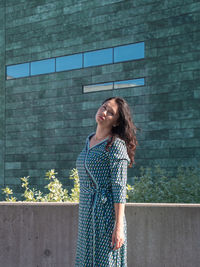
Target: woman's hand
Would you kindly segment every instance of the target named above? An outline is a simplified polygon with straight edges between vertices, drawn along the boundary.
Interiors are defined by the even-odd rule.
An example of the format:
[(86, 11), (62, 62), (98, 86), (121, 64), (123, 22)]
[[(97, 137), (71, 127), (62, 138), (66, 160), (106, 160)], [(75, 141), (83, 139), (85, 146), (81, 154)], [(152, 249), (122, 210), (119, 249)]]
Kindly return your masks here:
[(114, 246), (113, 250), (116, 250), (120, 248), (124, 242), (124, 237), (123, 224), (118, 224), (120, 225), (116, 225), (113, 232), (112, 237), (112, 247), (113, 247), (115, 243), (115, 248)]

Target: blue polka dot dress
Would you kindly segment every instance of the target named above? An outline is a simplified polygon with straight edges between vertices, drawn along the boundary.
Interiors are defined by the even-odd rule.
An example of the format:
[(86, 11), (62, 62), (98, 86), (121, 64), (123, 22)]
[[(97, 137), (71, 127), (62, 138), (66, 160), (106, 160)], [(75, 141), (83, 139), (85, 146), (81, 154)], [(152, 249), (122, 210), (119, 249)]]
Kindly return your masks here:
[(115, 214), (114, 203), (126, 203), (126, 193), (127, 171), (127, 167), (130, 162), (127, 152), (125, 142), (119, 138), (116, 138), (111, 147), (106, 152), (107, 138), (90, 148), (89, 145), (89, 139), (96, 133), (92, 133), (87, 137), (85, 147), (79, 155), (77, 159), (76, 166), (78, 170), (80, 186), (79, 215), (78, 228), (78, 233), (75, 264), (76, 267), (116, 267), (127, 266), (127, 227), (125, 213), (123, 218), (124, 226), (124, 234), (125, 240), (122, 246), (118, 250), (113, 250), (112, 243), (112, 235), (115, 224)]

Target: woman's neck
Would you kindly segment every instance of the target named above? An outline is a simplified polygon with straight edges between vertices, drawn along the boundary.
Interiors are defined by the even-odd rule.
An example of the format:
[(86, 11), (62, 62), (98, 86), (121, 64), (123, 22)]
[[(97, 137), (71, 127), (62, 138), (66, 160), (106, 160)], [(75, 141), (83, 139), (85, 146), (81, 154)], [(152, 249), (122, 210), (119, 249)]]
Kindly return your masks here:
[(110, 129), (102, 128), (98, 125), (97, 126), (95, 137), (97, 140), (104, 139), (109, 136), (111, 136), (111, 131)]

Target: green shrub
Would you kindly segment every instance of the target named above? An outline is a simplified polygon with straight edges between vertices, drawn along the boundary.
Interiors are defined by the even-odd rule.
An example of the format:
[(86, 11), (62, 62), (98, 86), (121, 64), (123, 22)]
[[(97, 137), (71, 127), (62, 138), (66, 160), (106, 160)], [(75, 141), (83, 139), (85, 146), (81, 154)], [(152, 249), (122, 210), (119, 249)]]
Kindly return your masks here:
[(140, 168), (141, 175), (134, 178), (134, 184), (131, 188), (128, 193), (129, 197), (129, 202), (134, 202), (167, 203), (200, 203), (200, 167), (178, 167), (174, 176), (172, 176), (163, 169), (158, 166), (154, 168)]
[[(79, 182), (79, 178), (78, 174), (77, 169), (72, 169), (70, 173), (70, 179), (74, 180), (74, 186), (71, 190), (70, 196), (68, 193), (67, 189), (63, 189), (62, 185), (59, 180), (55, 177), (55, 173), (56, 175), (54, 168), (46, 173), (47, 178), (44, 178), (50, 181), (49, 182), (49, 183), (44, 187), (48, 189), (49, 193), (45, 194), (44, 194), (39, 190), (37, 190), (34, 188), (31, 189), (29, 186), (29, 176), (21, 178), (22, 185), (20, 185), (24, 188), (24, 192), (21, 196), (25, 199), (21, 201), (28, 202), (79, 202), (79, 195), (80, 189)], [(7, 188), (2, 189), (4, 194), (5, 194), (5, 200), (10, 202), (14, 202), (18, 201), (17, 198), (12, 196), (13, 192), (9, 187), (5, 187)], [(129, 185), (127, 185), (127, 191), (131, 190), (133, 188)], [(127, 200), (128, 198), (128, 193), (126, 196)]]
[[(156, 203), (200, 203), (200, 171), (199, 167), (194, 168), (190, 167), (186, 168), (182, 167), (178, 168), (174, 176), (172, 176), (163, 169), (158, 166), (154, 168), (140, 168), (140, 177), (134, 177), (134, 186), (127, 184), (127, 194), (126, 196), (127, 202)], [(53, 169), (46, 173), (46, 178), (49, 182), (45, 187), (49, 191), (46, 195), (39, 190), (29, 188), (29, 176), (21, 178), (22, 186), (24, 189), (23, 197), (25, 202), (71, 202), (79, 202), (79, 194), (80, 190), (79, 183), (79, 179), (77, 169), (72, 169), (70, 173), (70, 179), (74, 180), (74, 186), (69, 194), (67, 189), (63, 189), (63, 187), (59, 180), (55, 176), (55, 170)], [(14, 202), (18, 200), (13, 196), (13, 190), (7, 187), (2, 189), (5, 196), (5, 200)]]
[[(49, 193), (45, 194), (41, 192), (41, 191), (34, 188), (31, 189), (29, 186), (29, 176), (21, 178), (22, 185), (20, 185), (24, 188), (24, 192), (21, 196), (25, 199), (21, 201), (30, 202), (78, 202), (79, 200), (79, 182), (78, 176), (77, 169), (72, 169), (70, 173), (70, 177), (69, 178), (74, 180), (74, 187), (71, 191), (71, 192), (70, 196), (67, 189), (63, 189), (61, 182), (55, 177), (55, 173), (56, 174), (54, 169), (51, 170), (47, 172), (46, 173), (46, 179), (50, 182), (44, 187), (48, 189)], [(14, 202), (17, 201), (16, 197), (11, 196), (13, 193), (12, 189), (11, 189), (7, 187), (3, 189), (2, 188), (4, 195), (5, 193), (5, 200)]]

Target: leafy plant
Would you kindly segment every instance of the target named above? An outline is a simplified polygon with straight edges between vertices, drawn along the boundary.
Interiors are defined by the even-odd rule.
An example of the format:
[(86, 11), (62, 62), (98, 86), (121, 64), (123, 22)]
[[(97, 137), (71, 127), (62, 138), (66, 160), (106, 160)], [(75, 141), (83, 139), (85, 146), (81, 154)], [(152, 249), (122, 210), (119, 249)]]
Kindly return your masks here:
[(131, 189), (128, 193), (129, 197), (129, 202), (135, 202), (174, 203), (200, 203), (200, 167), (178, 167), (175, 175), (171, 177), (171, 175), (164, 170), (159, 167), (160, 166), (155, 166), (155, 168), (140, 168), (141, 173), (140, 177), (134, 177), (134, 184)]
[(15, 197), (11, 196), (9, 196), (13, 194), (12, 188), (11, 190), (9, 187), (5, 187), (7, 188), (2, 189), (4, 194), (6, 195), (5, 200), (9, 202), (16, 202), (17, 199)]
[[(22, 194), (22, 198), (23, 196), (25, 202), (78, 202), (79, 196), (78, 174), (76, 169), (72, 169), (70, 175), (70, 179), (74, 179), (74, 187), (70, 195), (69, 196), (68, 191), (67, 189), (63, 189), (61, 182), (56, 178), (55, 174), (57, 174), (54, 169), (49, 170), (51, 171), (46, 172), (46, 179), (50, 182), (44, 187), (47, 188), (49, 192), (47, 194), (43, 194), (40, 190), (37, 190), (34, 188), (31, 189), (29, 186), (29, 176), (21, 178), (22, 185), (21, 185), (24, 189), (24, 193)], [(11, 189), (7, 187), (5, 189), (1, 189), (6, 196), (5, 200), (8, 201), (12, 201), (16, 202), (17, 201), (16, 197), (11, 196), (13, 193), (12, 189)]]
[[(37, 190), (34, 188), (31, 189), (29, 186), (29, 176), (21, 178), (22, 185), (20, 185), (24, 188), (24, 192), (22, 195), (23, 199), (24, 197), (24, 202), (79, 202), (80, 187), (79, 182), (79, 178), (77, 168), (76, 170), (75, 168), (71, 170), (69, 178), (70, 179), (74, 180), (74, 186), (71, 190), (70, 196), (67, 189), (63, 189), (61, 182), (56, 178), (55, 174), (57, 174), (54, 169), (49, 170), (51, 171), (46, 172), (46, 177), (45, 179), (49, 180), (49, 183), (44, 187), (47, 188), (49, 192), (50, 193), (44, 194), (39, 190)], [(10, 202), (14, 202), (18, 201), (17, 198), (12, 196), (13, 192), (9, 187), (4, 188), (6, 189), (2, 189), (3, 193), (6, 195), (5, 200)], [(131, 186), (127, 184), (127, 192), (133, 188)], [(128, 198), (128, 193), (126, 196), (127, 200)]]
[(79, 202), (80, 187), (79, 182), (79, 178), (77, 169), (72, 169), (70, 175), (70, 177), (69, 178), (73, 180), (74, 180), (74, 188), (71, 189), (70, 200), (72, 202)]
[[(190, 167), (187, 168), (183, 167), (178, 168), (175, 175), (173, 176), (158, 166), (153, 167), (155, 168), (141, 168), (139, 177), (134, 177), (134, 185), (126, 184), (127, 193), (126, 198), (128, 202), (173, 203), (200, 203), (200, 168), (198, 167), (194, 168)], [(64, 189), (60, 181), (54, 176), (57, 174), (54, 169), (52, 169), (46, 173), (46, 178), (49, 182), (45, 187), (49, 192), (45, 194), (38, 190), (29, 187), (29, 176), (21, 178), (22, 186), (24, 189), (22, 196), (25, 202), (79, 202), (80, 187), (77, 169), (72, 169), (70, 173), (70, 179), (74, 180), (74, 186), (69, 194), (67, 189)], [(5, 195), (5, 201), (14, 202), (18, 201), (16, 197), (13, 196), (13, 191), (8, 187), (1, 189)]]

